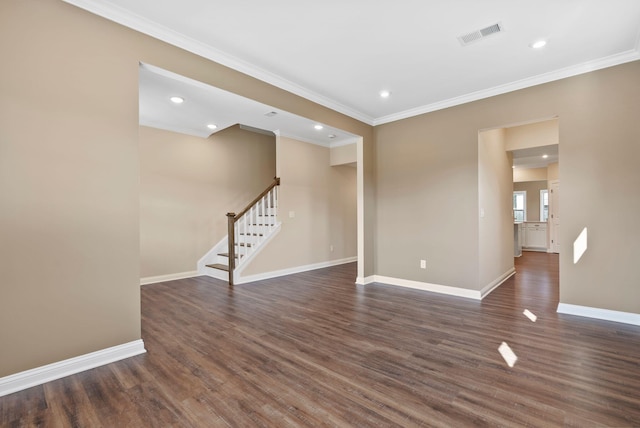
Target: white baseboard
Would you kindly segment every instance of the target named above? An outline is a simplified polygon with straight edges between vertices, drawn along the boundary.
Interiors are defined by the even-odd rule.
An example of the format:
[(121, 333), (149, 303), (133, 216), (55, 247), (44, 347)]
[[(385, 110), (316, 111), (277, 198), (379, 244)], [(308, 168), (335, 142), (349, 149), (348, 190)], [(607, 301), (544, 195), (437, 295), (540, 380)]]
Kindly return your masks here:
[(158, 283), (167, 281), (176, 280), (194, 277), (202, 275), (197, 271), (191, 271), (187, 272), (184, 272), (164, 275), (148, 277), (140, 278), (140, 286), (144, 285)]
[(437, 284), (428, 283), (416, 281), (376, 275), (369, 276), (365, 278), (359, 277), (355, 280), (357, 285), (366, 285), (375, 282), (379, 283), (416, 289), (432, 292), (477, 300), (481, 300), (503, 283), (509, 278), (516, 273), (515, 268), (513, 267), (496, 279), (480, 290), (473, 290)]
[(481, 299), (485, 298), (488, 295), (508, 279), (516, 273), (515, 267), (511, 267), (509, 270), (493, 281), (481, 289), (480, 292)]
[(289, 268), (241, 277), (236, 279), (235, 284), (243, 284), (278, 277), (298, 273), (324, 268), (349, 263), (357, 261), (357, 257), (351, 257), (347, 258), (312, 264)]
[(375, 282), (375, 275), (370, 275), (372, 276), (362, 277), (357, 277), (355, 283), (357, 285), (367, 285), (372, 283)]
[(0, 378), (0, 397), (22, 390), (84, 371), (137, 355), (141, 354), (146, 352), (142, 339), (79, 356)]
[(422, 282), (402, 279), (383, 276), (378, 275), (374, 275), (374, 282), (397, 286), (405, 287), (427, 291), (460, 297), (463, 297), (478, 300), (482, 300), (481, 292), (478, 290), (473, 290), (443, 285)]
[(559, 303), (557, 310), (558, 313), (574, 315), (585, 317), (598, 319), (640, 326), (640, 314), (625, 312), (589, 307), (563, 303)]
[(524, 247), (523, 246), (522, 251), (537, 252), (547, 252), (547, 248), (545, 247)]

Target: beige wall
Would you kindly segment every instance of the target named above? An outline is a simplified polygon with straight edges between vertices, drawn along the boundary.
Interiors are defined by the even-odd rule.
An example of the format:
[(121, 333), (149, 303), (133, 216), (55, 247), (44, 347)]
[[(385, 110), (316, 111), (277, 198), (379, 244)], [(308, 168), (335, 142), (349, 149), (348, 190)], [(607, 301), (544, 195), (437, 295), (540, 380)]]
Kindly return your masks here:
[[(0, 47), (5, 65), (0, 83), (0, 198), (4, 207), (0, 211), (2, 294), (0, 301), (0, 341), (2, 345), (0, 372), (3, 376), (140, 338), (139, 255), (138, 65), (142, 61), (363, 137), (367, 156), (372, 156), (372, 127), (260, 81), (98, 17), (58, 0), (25, 1), (5, 0), (0, 3)], [(364, 166), (365, 205), (373, 207), (372, 162)], [(365, 238), (365, 271), (373, 272), (373, 239), (370, 233)], [(366, 231), (372, 230), (374, 210), (366, 210), (364, 222)]]
[(0, 267), (2, 274), (0, 306), (0, 377), (26, 369), (135, 340), (140, 338), (140, 313), (138, 227), (138, 113), (137, 62), (125, 54), (114, 56), (108, 53), (125, 48), (122, 38), (98, 23), (94, 26), (74, 19), (70, 7), (57, 2), (2, 1), (0, 5), (0, 48), (3, 63), (0, 87)]
[[(640, 198), (635, 196), (640, 185), (640, 169), (636, 166), (640, 155), (640, 123), (637, 119), (640, 103), (640, 61), (622, 65), (530, 88), (376, 127), (377, 227), (376, 241), (377, 273), (381, 275), (469, 288), (477, 287), (478, 259), (478, 231), (476, 218), (478, 205), (477, 130), (559, 116), (559, 126), (562, 194), (560, 238), (561, 246), (560, 262), (561, 302), (621, 311), (640, 313), (640, 271), (635, 266), (640, 258), (639, 235), (631, 225), (640, 210)], [(586, 225), (589, 231), (588, 250), (577, 265), (572, 263), (572, 243)], [(420, 272), (417, 262), (419, 258), (431, 259), (433, 268)], [(611, 206), (626, 208), (611, 215)]]
[(513, 168), (513, 182), (525, 182), (536, 181), (547, 180), (547, 167), (541, 168)]
[[(362, 136), (363, 228), (363, 275), (377, 274), (468, 288), (478, 288), (478, 130), (556, 116), (560, 118), (562, 203), (561, 252), (560, 258), (561, 302), (640, 313), (640, 271), (635, 267), (640, 256), (638, 233), (632, 227), (640, 210), (640, 198), (631, 197), (640, 187), (639, 146), (640, 65), (638, 61), (375, 127), (376, 144), (372, 127), (260, 81), (95, 16), (57, 0), (26, 1), (6, 0), (0, 2), (0, 50), (5, 64), (0, 86), (0, 198), (3, 202), (0, 218), (2, 289), (0, 308), (1, 376), (140, 338), (137, 78), (139, 62), (151, 64), (349, 132)], [(572, 264), (571, 243), (586, 225), (589, 229), (589, 248), (578, 264)], [(419, 270), (418, 259), (426, 258), (431, 269)], [(610, 207), (624, 207), (612, 215)]]
[[(473, 114), (464, 114), (468, 108), (464, 107), (448, 109), (375, 127), (376, 137), (375, 147), (377, 220), (376, 239), (376, 266), (378, 275), (464, 288), (479, 289), (478, 224), (478, 130), (488, 127), (469, 124)], [(427, 260), (427, 269), (420, 269), (420, 259)], [(462, 109), (465, 119), (451, 113)]]
[[(279, 137), (278, 153), (279, 172), (281, 179), (278, 216), (282, 223), (281, 231), (241, 274), (245, 276), (353, 257), (357, 256), (356, 237), (356, 169), (348, 166), (330, 166), (330, 149), (284, 137)], [(289, 216), (290, 211), (294, 213), (294, 217)], [(333, 253), (329, 248), (333, 245)]]
[(348, 145), (330, 148), (330, 165), (334, 166), (341, 165), (345, 165), (356, 166), (357, 162), (357, 144), (353, 143)]
[(479, 215), (477, 215), (479, 226), (478, 252), (479, 256), (479, 271), (478, 275), (480, 287), (488, 286), (511, 271), (514, 267), (513, 242), (513, 222), (512, 199), (513, 190), (511, 153), (505, 150), (505, 129), (496, 129), (478, 133), (478, 187)]
[(275, 175), (275, 137), (242, 130), (238, 125), (219, 132), (206, 139), (140, 126), (140, 274), (142, 278), (197, 270), (196, 262), (216, 243), (227, 234), (227, 213), (240, 211), (272, 182)]
[(506, 150), (510, 151), (515, 150), (543, 146), (551, 145), (559, 143), (559, 123), (558, 119), (554, 119), (523, 125), (510, 127), (506, 128), (505, 137)]
[(557, 180), (559, 179), (559, 164), (560, 163), (556, 162), (548, 165), (547, 170), (547, 176), (546, 178), (548, 181)]
[(526, 182), (514, 183), (513, 188), (514, 191), (527, 191), (526, 204), (526, 221), (540, 221), (540, 190), (548, 189), (547, 181), (532, 181)]

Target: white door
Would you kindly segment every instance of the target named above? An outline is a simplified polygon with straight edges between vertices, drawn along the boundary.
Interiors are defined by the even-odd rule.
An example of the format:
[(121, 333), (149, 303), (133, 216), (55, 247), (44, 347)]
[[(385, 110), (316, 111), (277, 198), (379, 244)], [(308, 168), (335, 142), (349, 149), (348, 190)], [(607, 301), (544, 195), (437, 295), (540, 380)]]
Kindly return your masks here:
[(550, 239), (550, 251), (554, 253), (560, 253), (559, 236), (560, 217), (559, 200), (559, 180), (553, 180), (550, 185), (549, 206), (549, 213)]

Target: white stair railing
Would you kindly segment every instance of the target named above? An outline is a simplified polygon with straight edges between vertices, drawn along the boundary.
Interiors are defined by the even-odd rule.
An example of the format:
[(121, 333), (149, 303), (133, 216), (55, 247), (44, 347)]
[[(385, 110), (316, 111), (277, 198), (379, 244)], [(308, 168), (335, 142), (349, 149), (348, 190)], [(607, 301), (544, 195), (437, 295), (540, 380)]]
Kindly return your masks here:
[(228, 258), (229, 284), (233, 286), (234, 270), (247, 260), (249, 255), (258, 249), (261, 244), (270, 234), (276, 226), (276, 222), (278, 198), (278, 188), (281, 180), (276, 176), (273, 183), (243, 210), (239, 214), (227, 213), (228, 223)]

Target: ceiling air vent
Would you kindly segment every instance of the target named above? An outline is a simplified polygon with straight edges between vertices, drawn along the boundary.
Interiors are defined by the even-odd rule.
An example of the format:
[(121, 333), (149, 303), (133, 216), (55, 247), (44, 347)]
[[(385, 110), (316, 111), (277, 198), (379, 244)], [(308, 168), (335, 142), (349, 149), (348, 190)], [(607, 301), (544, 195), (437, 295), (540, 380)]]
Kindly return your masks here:
[(458, 39), (463, 47), (472, 43), (487, 37), (504, 31), (502, 24), (500, 22), (489, 26), (466, 34), (459, 36)]

